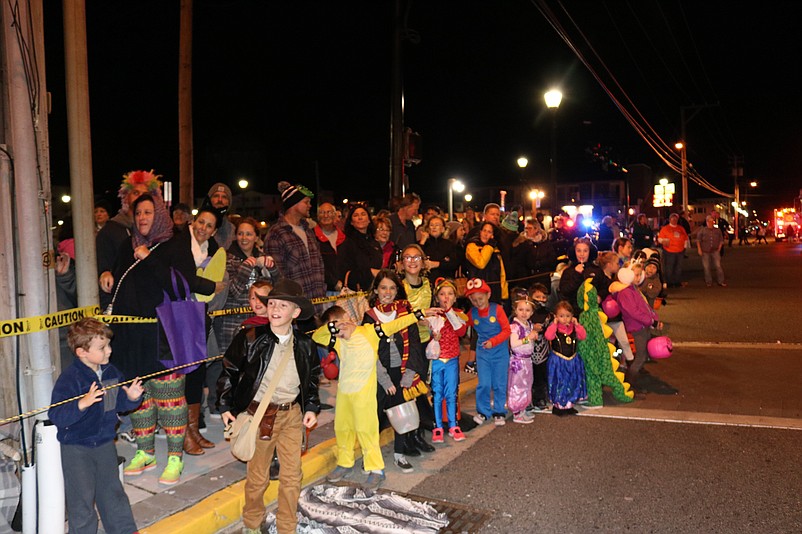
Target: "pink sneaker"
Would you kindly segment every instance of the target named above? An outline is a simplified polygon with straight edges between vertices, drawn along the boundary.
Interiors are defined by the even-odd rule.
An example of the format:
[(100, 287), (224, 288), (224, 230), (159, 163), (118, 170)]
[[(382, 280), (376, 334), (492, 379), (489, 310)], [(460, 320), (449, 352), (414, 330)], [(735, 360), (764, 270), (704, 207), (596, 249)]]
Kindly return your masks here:
[(457, 442), (465, 440), (465, 437), (463, 433), (460, 428), (461, 427), (456, 426), (455, 427), (451, 427), (449, 430), (449, 435)]
[(443, 429), (441, 428), (434, 428), (432, 432), (432, 443), (444, 443), (444, 436)]

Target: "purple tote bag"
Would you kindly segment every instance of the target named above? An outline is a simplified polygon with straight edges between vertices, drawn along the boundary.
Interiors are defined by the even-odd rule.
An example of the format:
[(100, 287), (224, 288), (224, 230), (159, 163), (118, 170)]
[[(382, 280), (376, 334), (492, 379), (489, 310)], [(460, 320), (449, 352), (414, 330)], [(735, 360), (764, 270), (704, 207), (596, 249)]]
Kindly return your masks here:
[[(191, 299), (191, 292), (186, 278), (175, 268), (171, 268), (171, 275), (173, 290), (176, 300), (172, 300), (165, 290), (164, 295), (164, 300), (156, 309), (158, 318), (166, 335), (173, 359), (163, 361), (164, 365), (171, 367), (190, 363), (205, 359), (206, 355), (206, 336), (205, 323), (206, 317), (205, 304)], [(180, 369), (175, 372), (182, 374), (188, 374), (198, 368), (199, 364)]]

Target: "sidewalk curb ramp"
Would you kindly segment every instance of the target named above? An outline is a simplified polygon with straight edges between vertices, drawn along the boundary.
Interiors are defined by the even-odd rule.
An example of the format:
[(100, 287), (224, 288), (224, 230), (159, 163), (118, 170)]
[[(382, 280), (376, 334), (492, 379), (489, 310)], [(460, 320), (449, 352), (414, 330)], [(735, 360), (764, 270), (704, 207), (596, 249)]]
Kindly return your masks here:
[[(203, 499), (192, 506), (139, 530), (143, 534), (213, 534), (241, 520), (241, 516), (244, 503), (244, 479)], [(336, 438), (332, 438), (310, 449), (302, 460), (302, 488), (316, 482), (335, 468), (337, 459), (336, 454)], [(276, 502), (278, 490), (278, 481), (271, 481), (264, 495), (264, 502), (267, 507)], [(478, 379), (474, 377), (460, 384), (460, 398), (471, 395), (475, 392)], [(382, 447), (392, 442), (394, 435), (390, 427), (380, 433), (380, 443)], [(362, 456), (357, 443), (356, 459)]]

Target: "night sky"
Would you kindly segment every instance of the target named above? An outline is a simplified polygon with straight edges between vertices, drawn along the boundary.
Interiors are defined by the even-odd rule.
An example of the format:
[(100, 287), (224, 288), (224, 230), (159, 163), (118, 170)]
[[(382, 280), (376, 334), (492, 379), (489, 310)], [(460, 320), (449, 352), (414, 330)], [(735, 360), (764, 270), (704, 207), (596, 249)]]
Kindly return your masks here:
[[(386, 199), (388, 184), (392, 2), (287, 2), (195, 0), (194, 27), (194, 132), (196, 197), (217, 180), (232, 184), (240, 175), (249, 178), (257, 190), (273, 193), (279, 179), (314, 186), (316, 164), (321, 188), (336, 190), (339, 196)], [(676, 179), (628, 124), (594, 78), (547, 21), (535, 2), (513, 1), (410, 2), (407, 21), (409, 39), (404, 42), (405, 124), (423, 136), (423, 163), (408, 169), (412, 189), (437, 202), (444, 202), (446, 179), (459, 175), (471, 188), (518, 181), (522, 176), (514, 161), (522, 154), (531, 160), (525, 179), (533, 184), (547, 177), (552, 123), (541, 96), (551, 85), (560, 85), (565, 95), (558, 113), (558, 167), (560, 179), (617, 178), (589, 156), (587, 148), (600, 144), (622, 164), (646, 163), (660, 176)], [(680, 107), (705, 105), (687, 125), (688, 158), (706, 179), (721, 189), (732, 191), (729, 163), (734, 155), (744, 158), (744, 178), (761, 183), (750, 195), (760, 206), (789, 205), (802, 184), (796, 158), (802, 151), (802, 130), (796, 125), (802, 112), (795, 74), (802, 46), (797, 26), (802, 17), (802, 2), (737, 3), (645, 0), (624, 2), (546, 2), (584, 53), (595, 52), (613, 75), (603, 74), (612, 87), (615, 80), (654, 130), (671, 146), (680, 136)], [(117, 187), (122, 173), (135, 168), (153, 169), (177, 183), (178, 173), (177, 111), (178, 1), (87, 1), (90, 90), (95, 189), (98, 194)], [(67, 184), (68, 172), (60, 2), (45, 2), (47, 86), (53, 97), (53, 112), (50, 117), (52, 183)], [(690, 198), (712, 195), (692, 186)]]

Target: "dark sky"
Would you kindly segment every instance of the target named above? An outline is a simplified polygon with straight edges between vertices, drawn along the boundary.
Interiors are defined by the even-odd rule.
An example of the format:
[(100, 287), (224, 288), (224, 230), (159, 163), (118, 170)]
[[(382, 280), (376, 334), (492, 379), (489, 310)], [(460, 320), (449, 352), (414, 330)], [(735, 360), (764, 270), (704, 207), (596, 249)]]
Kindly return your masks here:
[[(240, 176), (248, 177), (260, 191), (272, 192), (281, 178), (314, 187), (316, 163), (322, 188), (336, 190), (339, 196), (385, 198), (388, 183), (392, 2), (287, 2), (195, 0), (194, 41), (194, 131), (197, 196), (216, 180), (232, 183)], [(610, 177), (585, 149), (599, 143), (623, 164), (646, 163), (658, 174), (674, 178), (623, 117), (615, 105), (542, 14), (536, 2), (511, 1), (410, 2), (407, 21), (410, 38), (403, 44), (406, 125), (423, 135), (423, 163), (408, 170), (412, 189), (442, 202), (447, 178), (458, 175), (473, 187), (515, 182), (521, 175), (514, 161), (521, 153), (530, 158), (529, 181), (547, 176), (551, 125), (541, 94), (555, 83), (566, 93), (558, 114), (558, 168), (562, 179)], [(802, 114), (795, 73), (802, 48), (797, 26), (802, 17), (802, 2), (764, 2), (630, 1), (545, 2), (585, 55), (595, 51), (594, 66), (602, 73), (602, 63), (612, 74), (603, 75), (619, 96), (625, 93), (643, 117), (666, 143), (672, 144), (680, 137), (680, 107), (706, 105), (687, 123), (688, 158), (707, 180), (726, 191), (733, 189), (729, 163), (734, 156), (743, 157), (745, 178), (758, 180), (765, 205), (787, 204), (802, 185), (796, 157), (802, 152), (802, 134), (797, 122)], [(94, 177), (97, 192), (118, 186), (121, 174), (135, 168), (151, 168), (177, 182), (177, 110), (178, 1), (87, 1)], [(50, 118), (53, 183), (68, 182), (60, 3), (46, 2), (47, 79), (54, 110)], [(691, 197), (709, 195), (698, 188), (691, 188)]]

